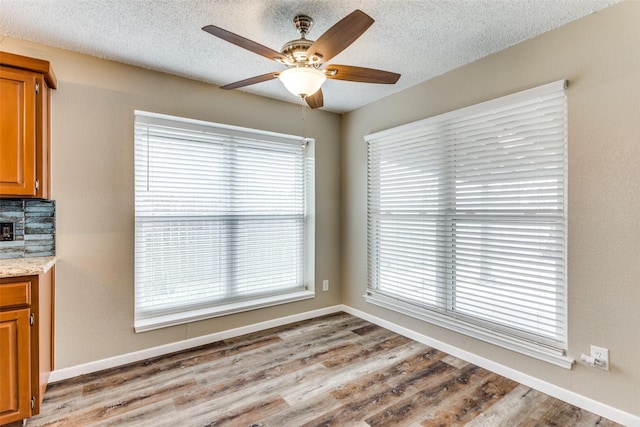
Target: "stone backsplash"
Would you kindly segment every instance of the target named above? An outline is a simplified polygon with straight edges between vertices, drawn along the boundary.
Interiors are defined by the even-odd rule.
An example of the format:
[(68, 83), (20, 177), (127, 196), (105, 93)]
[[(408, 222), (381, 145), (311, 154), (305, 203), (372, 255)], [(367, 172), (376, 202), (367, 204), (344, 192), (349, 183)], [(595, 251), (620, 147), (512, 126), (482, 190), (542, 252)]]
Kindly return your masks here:
[(30, 199), (0, 199), (0, 223), (13, 223), (15, 240), (11, 241), (0, 241), (0, 258), (19, 258), (49, 256), (55, 256), (55, 201)]

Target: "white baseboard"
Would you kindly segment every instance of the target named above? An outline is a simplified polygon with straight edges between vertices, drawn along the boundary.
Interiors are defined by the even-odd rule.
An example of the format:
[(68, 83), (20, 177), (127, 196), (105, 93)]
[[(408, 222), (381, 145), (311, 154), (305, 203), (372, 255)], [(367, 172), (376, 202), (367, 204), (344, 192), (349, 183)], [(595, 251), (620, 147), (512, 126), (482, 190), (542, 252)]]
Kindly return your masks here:
[(132, 363), (159, 356), (192, 348), (243, 335), (325, 315), (343, 311), (343, 306), (337, 305), (293, 315), (287, 316), (245, 326), (172, 343), (112, 357), (53, 371), (48, 379), (50, 383), (72, 378), (78, 376)]
[(159, 356), (191, 348), (242, 335), (342, 311), (363, 319), (419, 342), (437, 349), (535, 389), (539, 391), (629, 427), (640, 427), (640, 417), (628, 413), (579, 394), (557, 386), (524, 373), (419, 333), (404, 327), (346, 305), (338, 305), (284, 317), (181, 341), (113, 357), (58, 370), (52, 372), (49, 381), (54, 382)]
[(437, 349), (498, 374), (551, 396), (626, 426), (633, 427), (640, 427), (640, 417), (634, 415), (610, 406), (574, 392), (557, 386), (519, 371), (432, 338), (378, 317), (348, 306), (342, 305), (342, 311), (363, 319), (421, 343)]

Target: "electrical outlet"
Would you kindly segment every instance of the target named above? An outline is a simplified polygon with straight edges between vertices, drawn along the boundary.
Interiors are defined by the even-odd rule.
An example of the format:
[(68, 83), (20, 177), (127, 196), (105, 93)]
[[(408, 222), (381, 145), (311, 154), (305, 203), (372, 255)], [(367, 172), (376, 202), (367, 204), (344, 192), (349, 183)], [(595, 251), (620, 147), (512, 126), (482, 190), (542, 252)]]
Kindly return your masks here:
[(3, 241), (11, 241), (15, 240), (15, 228), (14, 223), (0, 223), (0, 240)]
[(322, 285), (322, 290), (324, 291), (328, 291), (329, 289), (329, 281), (328, 279), (324, 279)]
[(601, 369), (609, 371), (609, 350), (607, 349), (591, 345), (591, 356), (600, 361), (600, 364), (596, 364), (595, 366)]

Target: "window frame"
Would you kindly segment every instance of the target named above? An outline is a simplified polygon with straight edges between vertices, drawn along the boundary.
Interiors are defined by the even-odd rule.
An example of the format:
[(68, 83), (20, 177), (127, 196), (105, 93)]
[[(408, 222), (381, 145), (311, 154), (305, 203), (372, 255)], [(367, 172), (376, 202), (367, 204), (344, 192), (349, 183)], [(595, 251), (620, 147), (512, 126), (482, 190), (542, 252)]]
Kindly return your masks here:
[[(567, 344), (567, 330), (566, 229), (567, 215), (566, 211), (567, 187), (567, 141), (566, 94), (564, 94), (567, 84), (565, 79), (425, 119), (368, 135), (364, 138), (368, 147), (368, 178), (367, 185), (368, 209), (367, 213), (368, 221), (368, 278), (367, 291), (364, 297), (365, 301), (454, 331), (570, 369), (574, 360), (566, 355)], [(378, 283), (381, 266), (379, 262), (379, 232), (374, 203), (379, 200), (380, 187), (372, 167), (372, 156), (371, 145), (383, 141), (399, 141), (426, 128), (435, 129), (439, 126), (479, 114), (502, 109), (562, 90), (564, 98), (564, 131), (562, 217), (563, 249), (563, 269), (561, 281), (563, 288), (562, 300), (557, 300), (558, 309), (562, 311), (563, 333), (559, 339), (547, 340), (542, 337), (530, 337), (493, 323), (459, 313), (447, 307), (454, 305), (455, 281), (451, 276), (455, 274), (455, 225), (459, 215), (454, 206), (447, 207), (446, 224), (438, 230), (445, 230), (453, 236), (438, 240), (441, 252), (439, 256), (451, 267), (437, 270), (437, 274), (446, 277), (435, 292), (445, 292), (438, 301), (446, 306), (442, 309), (418, 304), (409, 296), (401, 295), (402, 285), (398, 285), (396, 295), (378, 290)], [(453, 182), (453, 167), (447, 166), (438, 178), (449, 183)], [(442, 133), (436, 140), (442, 145), (448, 140)], [(471, 214), (463, 220), (475, 220)], [(376, 194), (379, 199), (371, 199)], [(526, 212), (520, 218), (525, 218)], [(535, 213), (529, 212), (534, 217)]]
[[(314, 163), (315, 151), (315, 139), (303, 137), (222, 124), (138, 110), (134, 110), (134, 127), (138, 134), (140, 126), (154, 126), (200, 132), (224, 139), (228, 145), (251, 139), (259, 144), (272, 144), (304, 146), (302, 158), (304, 182), (299, 184), (303, 187), (304, 208), (302, 244), (301, 255), (303, 259), (295, 262), (303, 262), (303, 283), (301, 289), (271, 294), (265, 293), (256, 296), (202, 304), (194, 303), (184, 308), (177, 307), (158, 310), (158, 315), (138, 308), (138, 298), (140, 297), (139, 276), (141, 269), (138, 251), (142, 249), (139, 240), (141, 238), (143, 217), (149, 219), (149, 213), (142, 214), (138, 204), (138, 193), (139, 179), (136, 175), (136, 188), (134, 197), (135, 215), (135, 241), (136, 251), (134, 263), (135, 268), (134, 327), (136, 333), (222, 316), (309, 299), (315, 298), (315, 201), (314, 189), (315, 171)], [(137, 134), (134, 138), (135, 151), (138, 156), (139, 144)], [(232, 217), (226, 227), (234, 228)], [(139, 165), (137, 161), (133, 171), (138, 174)]]

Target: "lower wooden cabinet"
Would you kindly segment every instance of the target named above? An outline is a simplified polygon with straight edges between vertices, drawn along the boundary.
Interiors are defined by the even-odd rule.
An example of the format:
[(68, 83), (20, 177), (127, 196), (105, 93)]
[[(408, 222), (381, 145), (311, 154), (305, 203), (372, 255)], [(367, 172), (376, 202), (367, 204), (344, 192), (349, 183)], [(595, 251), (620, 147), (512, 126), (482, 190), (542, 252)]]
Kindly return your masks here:
[(2, 363), (0, 367), (0, 405), (2, 419), (7, 421), (26, 418), (30, 416), (31, 385), (30, 342), (29, 322), (30, 314), (30, 309), (20, 309), (6, 312), (0, 312), (0, 359)]
[(0, 278), (0, 425), (28, 418), (40, 412), (40, 406), (53, 364), (53, 313), (54, 267), (46, 273), (34, 276), (26, 276), (7, 278)]

